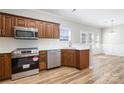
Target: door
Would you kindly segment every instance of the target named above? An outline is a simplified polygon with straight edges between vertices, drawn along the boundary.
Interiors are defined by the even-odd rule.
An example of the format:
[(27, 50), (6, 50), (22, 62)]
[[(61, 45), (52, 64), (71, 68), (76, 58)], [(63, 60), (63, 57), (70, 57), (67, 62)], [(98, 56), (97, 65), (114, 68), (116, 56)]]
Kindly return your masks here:
[(26, 27), (27, 25), (27, 19), (25, 18), (19, 17), (15, 17), (15, 26), (17, 26)]
[(37, 28), (37, 21), (29, 19), (26, 21), (28, 21), (27, 25), (28, 23), (28, 27), (35, 28)]
[(2, 36), (2, 15), (0, 13), (0, 36)]
[(45, 37), (48, 38), (53, 38), (53, 24), (51, 23), (46, 23), (45, 26)]
[(53, 27), (53, 38), (58, 39), (59, 39), (60, 34), (59, 29), (59, 24), (54, 24)]
[(31, 70), (36, 69), (40, 68), (39, 67), (39, 60), (38, 56), (32, 56), (28, 57), (16, 58), (12, 59), (12, 74), (13, 74), (17, 73)]
[(39, 20), (38, 25), (38, 37), (41, 38), (45, 38), (45, 22), (40, 22)]
[(6, 15), (2, 15), (2, 36), (7, 37), (12, 37), (14, 33), (12, 32), (14, 32), (13, 29), (13, 25), (14, 17), (12, 16)]

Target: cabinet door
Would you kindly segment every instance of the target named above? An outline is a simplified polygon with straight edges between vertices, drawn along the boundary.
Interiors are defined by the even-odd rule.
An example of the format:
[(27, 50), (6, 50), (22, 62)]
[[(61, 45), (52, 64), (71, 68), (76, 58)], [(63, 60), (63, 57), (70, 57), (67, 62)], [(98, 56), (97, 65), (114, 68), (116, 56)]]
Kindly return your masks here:
[(47, 66), (47, 51), (40, 51), (39, 54), (40, 55), (39, 58), (39, 69), (41, 70), (45, 70)]
[(28, 21), (27, 25), (29, 26), (27, 27), (37, 28), (37, 21), (29, 19), (26, 21)]
[(2, 36), (2, 15), (0, 13), (0, 36)]
[(27, 25), (27, 19), (25, 18), (19, 17), (15, 17), (15, 26), (17, 26), (26, 27)]
[(46, 23), (45, 26), (45, 37), (48, 38), (53, 38), (53, 24), (51, 23)]
[(59, 24), (54, 24), (53, 27), (53, 38), (58, 39), (59, 39), (60, 33), (59, 28)]
[(77, 67), (76, 66), (76, 52), (73, 50), (66, 50), (62, 51), (62, 65), (67, 66)]
[(38, 25), (38, 37), (41, 38), (45, 38), (45, 22), (40, 22), (39, 20)]
[(12, 37), (13, 35), (13, 25), (14, 17), (12, 16), (6, 15), (2, 15), (2, 36), (7, 37)]
[(84, 50), (80, 51), (77, 51), (77, 60), (76, 63), (77, 61), (76, 65), (77, 63), (77, 68), (80, 69), (88, 68), (89, 66), (89, 50)]
[(4, 79), (8, 79), (11, 78), (11, 54), (4, 54), (4, 65), (3, 63), (4, 67)]
[(61, 59), (61, 64), (64, 66), (68, 66), (69, 56), (68, 58), (68, 53), (67, 53), (63, 51), (62, 50)]
[(3, 55), (0, 54), (0, 80), (4, 79), (3, 78)]

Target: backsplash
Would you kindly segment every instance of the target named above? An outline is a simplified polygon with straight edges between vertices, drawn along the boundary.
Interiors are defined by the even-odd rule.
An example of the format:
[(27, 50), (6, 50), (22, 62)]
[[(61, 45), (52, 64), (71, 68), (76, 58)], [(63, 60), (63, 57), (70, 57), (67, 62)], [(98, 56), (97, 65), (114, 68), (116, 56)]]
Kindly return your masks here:
[(39, 50), (48, 49), (54, 49), (58, 48), (67, 47), (68, 46), (68, 42), (62, 42), (58, 40), (60, 39), (45, 39), (31, 40), (22, 40), (11, 38), (6, 38), (0, 37), (0, 53), (7, 53), (12, 51), (16, 49), (17, 48), (27, 48), (34, 47), (38, 47)]

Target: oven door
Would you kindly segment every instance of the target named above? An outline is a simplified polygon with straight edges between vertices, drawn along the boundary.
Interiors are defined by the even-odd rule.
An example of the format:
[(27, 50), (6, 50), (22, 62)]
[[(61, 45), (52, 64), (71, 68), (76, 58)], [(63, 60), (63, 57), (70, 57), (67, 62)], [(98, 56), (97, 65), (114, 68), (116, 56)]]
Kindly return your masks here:
[(13, 74), (17, 73), (31, 70), (35, 69), (39, 69), (39, 57), (37, 56), (32, 56), (30, 57), (16, 58), (12, 59), (12, 74)]

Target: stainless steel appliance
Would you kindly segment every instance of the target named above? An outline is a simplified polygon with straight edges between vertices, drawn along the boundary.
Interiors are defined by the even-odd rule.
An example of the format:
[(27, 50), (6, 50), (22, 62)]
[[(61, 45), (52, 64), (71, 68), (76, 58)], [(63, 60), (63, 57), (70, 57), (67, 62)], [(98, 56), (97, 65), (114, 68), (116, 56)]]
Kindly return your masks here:
[(13, 80), (24, 77), (35, 74), (39, 73), (39, 52), (37, 48), (19, 48), (15, 50), (12, 52), (12, 80)]
[(21, 27), (15, 26), (14, 29), (14, 37), (17, 39), (38, 39), (38, 29), (34, 28)]
[(58, 50), (50, 50), (48, 51), (47, 60), (48, 61), (47, 65), (47, 69), (51, 69), (52, 68), (61, 66), (61, 51), (57, 49)]

